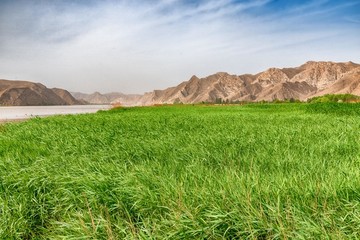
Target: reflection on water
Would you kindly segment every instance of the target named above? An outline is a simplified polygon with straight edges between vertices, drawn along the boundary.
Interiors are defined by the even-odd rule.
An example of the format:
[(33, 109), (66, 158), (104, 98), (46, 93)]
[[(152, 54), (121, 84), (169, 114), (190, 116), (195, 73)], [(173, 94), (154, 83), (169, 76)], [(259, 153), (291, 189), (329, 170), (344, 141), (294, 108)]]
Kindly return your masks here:
[(112, 107), (109, 105), (73, 105), (71, 106), (20, 106), (4, 107), (0, 107), (0, 120), (7, 120), (24, 119), (39, 116), (46, 116), (64, 114), (71, 114), (90, 113), (94, 113), (100, 110), (106, 110)]

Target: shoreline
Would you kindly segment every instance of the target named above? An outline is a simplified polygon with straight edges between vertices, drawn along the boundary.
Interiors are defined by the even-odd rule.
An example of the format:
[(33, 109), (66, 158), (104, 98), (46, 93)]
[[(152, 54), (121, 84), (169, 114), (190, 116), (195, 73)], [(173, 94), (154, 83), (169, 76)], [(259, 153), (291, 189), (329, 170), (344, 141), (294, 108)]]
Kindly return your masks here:
[(101, 110), (107, 110), (111, 109), (111, 105), (71, 105), (67, 106), (12, 106), (0, 107), (0, 123), (9, 122), (26, 121), (24, 120), (30, 119), (34, 117), (44, 117), (58, 115), (71, 115), (78, 114), (95, 113)]
[(23, 118), (19, 119), (0, 119), (0, 124), (12, 123), (17, 122), (21, 122), (31, 119), (29, 118)]

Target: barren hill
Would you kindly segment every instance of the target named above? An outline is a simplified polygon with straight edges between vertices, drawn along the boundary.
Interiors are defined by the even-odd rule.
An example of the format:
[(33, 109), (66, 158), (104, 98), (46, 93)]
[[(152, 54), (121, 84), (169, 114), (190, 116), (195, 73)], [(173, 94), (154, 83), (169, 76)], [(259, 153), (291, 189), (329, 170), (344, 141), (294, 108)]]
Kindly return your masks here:
[(214, 102), (218, 99), (225, 101), (259, 101), (263, 100), (270, 101), (277, 99), (281, 100), (294, 98), (293, 99), (305, 100), (313, 96), (331, 93), (348, 93), (360, 95), (360, 65), (352, 62), (340, 63), (310, 61), (300, 66), (293, 68), (272, 68), (254, 75), (249, 74), (239, 75), (232, 75), (222, 72), (214, 74), (204, 78), (200, 78), (193, 76), (187, 81), (183, 82), (177, 86), (168, 88), (164, 90), (154, 90), (153, 92), (145, 93), (136, 104), (139, 105), (146, 105), (168, 103), (185, 103)]
[(120, 103), (123, 105), (127, 106), (131, 106), (136, 105), (136, 104), (142, 96), (143, 95), (137, 94), (125, 94), (117, 92), (102, 94), (98, 92), (95, 92), (91, 94), (87, 94), (78, 92), (71, 92), (72, 96), (79, 100), (83, 100), (89, 103), (94, 104), (105, 104)]
[(83, 104), (83, 102), (75, 99), (68, 91), (61, 89), (56, 88), (54, 89), (50, 89), (39, 83), (35, 83), (27, 81), (0, 80), (0, 105), (7, 106), (31, 106), (38, 105), (66, 105)]

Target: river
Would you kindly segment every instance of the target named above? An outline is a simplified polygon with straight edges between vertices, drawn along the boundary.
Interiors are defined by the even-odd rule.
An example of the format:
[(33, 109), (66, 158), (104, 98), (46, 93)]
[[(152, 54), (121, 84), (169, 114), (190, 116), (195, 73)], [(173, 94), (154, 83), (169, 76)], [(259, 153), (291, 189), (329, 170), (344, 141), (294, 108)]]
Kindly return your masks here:
[(90, 113), (94, 113), (100, 110), (106, 110), (111, 108), (111, 105), (73, 105), (69, 106), (18, 106), (0, 107), (0, 121), (20, 120), (38, 116), (40, 117), (47, 116), (56, 115), (73, 114)]

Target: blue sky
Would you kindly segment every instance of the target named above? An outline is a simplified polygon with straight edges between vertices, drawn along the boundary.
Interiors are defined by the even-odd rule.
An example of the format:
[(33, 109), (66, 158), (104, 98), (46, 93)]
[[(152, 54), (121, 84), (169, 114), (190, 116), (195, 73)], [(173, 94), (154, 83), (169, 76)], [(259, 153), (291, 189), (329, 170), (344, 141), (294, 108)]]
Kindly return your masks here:
[(256, 73), (271, 67), (294, 67), (310, 60), (343, 62), (348, 61), (360, 62), (360, 0), (346, 1), (324, 0), (313, 1), (257, 0), (248, 1), (236, 0), (134, 0), (130, 1), (94, 0), (0, 0), (0, 78), (11, 79), (23, 79), (40, 82), (50, 87), (61, 87), (73, 91), (91, 92), (96, 91), (106, 92), (119, 91), (126, 93), (139, 93), (173, 86), (188, 79), (193, 75), (203, 77), (219, 71), (225, 71), (233, 74)]

